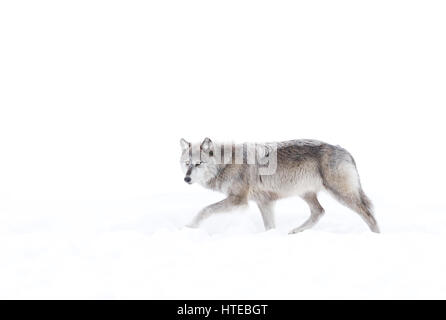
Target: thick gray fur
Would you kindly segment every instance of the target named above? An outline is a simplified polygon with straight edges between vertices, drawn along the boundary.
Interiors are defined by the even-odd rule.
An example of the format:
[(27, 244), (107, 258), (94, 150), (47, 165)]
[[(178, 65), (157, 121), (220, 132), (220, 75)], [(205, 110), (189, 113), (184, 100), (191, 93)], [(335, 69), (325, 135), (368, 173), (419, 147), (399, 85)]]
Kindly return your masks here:
[[(379, 228), (372, 211), (372, 204), (362, 189), (355, 162), (352, 156), (344, 148), (315, 140), (294, 140), (277, 143), (277, 167), (275, 173), (270, 175), (259, 175), (259, 164), (223, 164), (214, 156), (216, 148), (221, 148), (221, 144), (217, 144), (207, 138), (200, 144), (194, 145), (181, 138), (182, 153), (181, 158), (181, 166), (186, 175), (185, 181), (189, 183), (198, 183), (206, 188), (224, 193), (226, 198), (201, 210), (189, 225), (191, 227), (198, 227), (202, 221), (214, 214), (221, 212), (227, 212), (247, 204), (249, 200), (255, 201), (260, 210), (266, 231), (275, 227), (274, 216), (274, 205), (277, 200), (292, 196), (299, 196), (309, 205), (311, 216), (300, 226), (291, 230), (290, 233), (297, 233), (313, 227), (324, 214), (324, 210), (318, 200), (317, 195), (321, 190), (325, 190), (341, 203), (359, 214), (373, 232), (379, 233)], [(193, 158), (191, 150), (196, 147), (200, 150), (198, 159)], [(235, 145), (232, 149), (233, 154), (242, 145)]]

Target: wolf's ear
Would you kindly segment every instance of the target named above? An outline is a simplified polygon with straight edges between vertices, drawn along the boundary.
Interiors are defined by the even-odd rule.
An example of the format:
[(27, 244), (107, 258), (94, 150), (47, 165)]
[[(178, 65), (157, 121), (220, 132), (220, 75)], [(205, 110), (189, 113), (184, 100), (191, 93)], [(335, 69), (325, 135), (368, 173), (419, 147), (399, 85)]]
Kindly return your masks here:
[(190, 147), (190, 143), (186, 141), (186, 140), (182, 138), (180, 141), (180, 143), (182, 150), (185, 150), (189, 148)]
[(209, 153), (210, 156), (213, 156), (213, 152), (214, 148), (213, 143), (210, 139), (206, 137), (202, 143), (201, 146), (201, 150), (205, 152)]

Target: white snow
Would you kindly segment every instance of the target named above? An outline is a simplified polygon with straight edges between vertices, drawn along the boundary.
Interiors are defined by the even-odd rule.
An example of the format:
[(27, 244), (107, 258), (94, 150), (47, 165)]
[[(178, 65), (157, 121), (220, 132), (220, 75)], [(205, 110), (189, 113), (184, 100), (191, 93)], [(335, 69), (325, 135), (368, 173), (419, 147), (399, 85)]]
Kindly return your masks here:
[(197, 188), (195, 193), (170, 194), (117, 201), (87, 203), (82, 207), (71, 207), (69, 218), (50, 213), (37, 217), (15, 218), (14, 212), (3, 212), (0, 224), (0, 250), (2, 254), (0, 266), (0, 298), (158, 298), (203, 299), (224, 298), (239, 299), (358, 298), (444, 298), (446, 290), (444, 246), (446, 238), (443, 231), (446, 217), (439, 211), (423, 212), (423, 219), (430, 219), (430, 228), (422, 224), (414, 226), (421, 219), (417, 210), (387, 206), (377, 210), (383, 233), (378, 235), (371, 233), (356, 214), (336, 203), (327, 196), (322, 196), (321, 201), (327, 210), (327, 214), (314, 229), (295, 235), (287, 235), (287, 231), (301, 223), (308, 215), (308, 210), (300, 199), (286, 199), (277, 206), (277, 230), (264, 232), (260, 216), (254, 205), (247, 210), (211, 217), (199, 230), (182, 227), (201, 206), (216, 200), (219, 196)]

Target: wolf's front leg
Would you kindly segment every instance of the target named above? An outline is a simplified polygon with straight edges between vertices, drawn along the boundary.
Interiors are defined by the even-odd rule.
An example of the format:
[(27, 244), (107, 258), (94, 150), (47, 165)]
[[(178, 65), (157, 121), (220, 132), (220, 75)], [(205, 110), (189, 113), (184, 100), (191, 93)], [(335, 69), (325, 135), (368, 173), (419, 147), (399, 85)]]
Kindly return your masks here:
[(210, 205), (202, 209), (191, 222), (186, 226), (193, 228), (197, 228), (201, 224), (203, 220), (216, 213), (227, 212), (237, 208), (247, 203), (247, 199), (244, 197), (231, 195), (225, 199), (216, 203)]
[(274, 201), (258, 201), (257, 203), (259, 208), (262, 215), (263, 220), (265, 229), (267, 231), (271, 229), (275, 228), (274, 213), (273, 206), (274, 208)]

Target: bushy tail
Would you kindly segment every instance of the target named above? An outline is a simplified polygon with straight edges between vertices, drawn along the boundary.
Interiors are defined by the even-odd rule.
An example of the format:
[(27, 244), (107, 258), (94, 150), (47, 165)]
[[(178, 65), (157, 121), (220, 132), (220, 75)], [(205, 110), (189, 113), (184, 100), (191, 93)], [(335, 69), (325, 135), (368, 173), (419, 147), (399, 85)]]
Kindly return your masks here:
[(322, 169), (321, 171), (324, 185), (329, 192), (339, 201), (359, 214), (368, 225), (373, 232), (379, 232), (379, 228), (373, 213), (373, 205), (371, 201), (366, 195), (362, 189), (358, 172), (352, 156), (346, 151), (340, 148), (336, 148), (330, 153), (328, 153), (324, 160), (322, 158)]
[(373, 204), (371, 201), (364, 192), (360, 186), (360, 188), (359, 193), (361, 202), (364, 207), (371, 213), (373, 213), (374, 209)]

